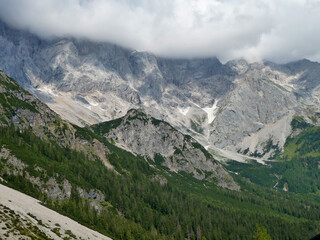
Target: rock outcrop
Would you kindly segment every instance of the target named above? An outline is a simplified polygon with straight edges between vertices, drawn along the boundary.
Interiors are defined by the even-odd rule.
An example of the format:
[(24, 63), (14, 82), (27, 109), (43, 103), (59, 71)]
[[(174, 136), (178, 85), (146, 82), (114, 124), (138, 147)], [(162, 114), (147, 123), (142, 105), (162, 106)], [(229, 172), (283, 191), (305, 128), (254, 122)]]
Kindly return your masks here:
[[(0, 172), (0, 176), (6, 175), (23, 176), (38, 188), (41, 192), (46, 194), (49, 198), (58, 200), (62, 200), (67, 199), (71, 197), (72, 190), (72, 186), (67, 179), (63, 179), (62, 181), (58, 182), (59, 175), (60, 174), (56, 173), (56, 177), (51, 177), (47, 180), (43, 179), (39, 177), (34, 177), (30, 172), (30, 167), (11, 153), (11, 151), (4, 146), (1, 146), (0, 157), (0, 165), (1, 167)], [(95, 189), (91, 189), (88, 191), (80, 187), (76, 187), (79, 197), (88, 199), (90, 200), (105, 201), (105, 197), (103, 193), (99, 190)], [(33, 170), (42, 172), (45, 177), (46, 173), (45, 170), (37, 166)]]

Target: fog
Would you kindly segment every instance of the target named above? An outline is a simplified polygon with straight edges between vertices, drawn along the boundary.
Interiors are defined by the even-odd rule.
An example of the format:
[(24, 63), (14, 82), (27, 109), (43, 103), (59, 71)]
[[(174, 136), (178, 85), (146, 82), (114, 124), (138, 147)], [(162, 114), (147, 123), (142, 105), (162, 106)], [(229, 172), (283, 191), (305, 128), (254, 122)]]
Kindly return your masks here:
[(316, 0), (186, 0), (54, 0), (0, 0), (0, 18), (11, 26), (27, 30), (43, 38), (66, 37), (86, 38), (95, 41), (111, 42), (122, 46), (144, 51), (148, 51), (160, 56), (173, 57), (205, 57), (216, 56), (223, 61), (243, 57), (252, 61), (266, 59), (277, 62), (286, 62), (304, 58), (320, 61), (320, 49), (317, 45), (320, 41), (320, 1)]

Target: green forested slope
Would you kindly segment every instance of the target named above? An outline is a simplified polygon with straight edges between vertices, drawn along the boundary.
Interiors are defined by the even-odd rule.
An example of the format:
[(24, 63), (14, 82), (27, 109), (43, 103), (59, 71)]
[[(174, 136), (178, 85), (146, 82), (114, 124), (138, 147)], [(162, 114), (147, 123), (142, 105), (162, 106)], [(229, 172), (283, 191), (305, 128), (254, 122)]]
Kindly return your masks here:
[(228, 169), (239, 173), (243, 177), (249, 178), (252, 182), (272, 188), (281, 189), (286, 188), (291, 192), (302, 193), (306, 194), (311, 193), (318, 194), (320, 189), (320, 127), (306, 123), (303, 117), (295, 117), (291, 124), (293, 131), (297, 130), (301, 133), (294, 135), (288, 138), (284, 147), (284, 152), (276, 157), (274, 161), (270, 162), (265, 166), (253, 162), (252, 164), (245, 164), (233, 162), (229, 163)]
[[(13, 128), (1, 128), (1, 145), (5, 145), (22, 160), (29, 165), (30, 171), (35, 176), (45, 178), (57, 173), (63, 178), (67, 178), (74, 186), (80, 186), (86, 189), (94, 187), (104, 192), (106, 197), (105, 208), (99, 214), (91, 208), (88, 201), (80, 198), (74, 191), (70, 199), (59, 201), (49, 199), (32, 184), (22, 176), (2, 175), (8, 185), (43, 200), (48, 206), (61, 212), (90, 227), (116, 239), (129, 239), (129, 235), (136, 239), (183, 239), (189, 236), (193, 239), (197, 239), (196, 234), (201, 235), (209, 239), (251, 239), (256, 224), (265, 226), (270, 234), (275, 239), (305, 239), (305, 235), (310, 237), (319, 231), (320, 207), (314, 199), (307, 200), (291, 194), (284, 194), (257, 187), (249, 183), (243, 182), (244, 192), (234, 192), (222, 189), (209, 182), (199, 181), (187, 175), (161, 172), (148, 166), (145, 161), (113, 146), (109, 146), (113, 152), (110, 158), (110, 162), (116, 165), (120, 175), (108, 170), (98, 161), (89, 161), (84, 155), (69, 149), (64, 149), (53, 143), (46, 143), (28, 131), (20, 133)], [(151, 181), (153, 174), (162, 174), (168, 178), (169, 183), (162, 187), (158, 182)], [(39, 166), (46, 170), (47, 176), (41, 176), (37, 171), (32, 172), (35, 166)], [(31, 147), (30, 142), (34, 143)]]
[[(8, 158), (0, 156), (0, 174), (4, 184), (19, 190), (42, 200), (44, 204), (76, 220), (83, 224), (115, 239), (252, 239), (257, 225), (265, 227), (273, 239), (308, 239), (320, 231), (320, 211), (319, 198), (315, 195), (309, 197), (290, 193), (283, 193), (255, 185), (242, 178), (236, 177), (243, 189), (239, 192), (231, 191), (220, 188), (211, 182), (197, 180), (191, 176), (182, 172), (176, 173), (169, 172), (165, 169), (152, 166), (143, 158), (132, 154), (118, 148), (100, 136), (95, 134), (88, 129), (83, 129), (66, 124), (48, 111), (38, 107), (38, 102), (32, 104), (28, 101), (25, 102), (34, 107), (37, 112), (29, 110), (23, 115), (17, 115), (26, 108), (23, 104), (10, 105), (7, 95), (3, 100), (10, 106), (0, 103), (2, 116), (0, 132), (0, 151), (5, 148), (26, 165), (22, 170), (9, 164)], [(60, 200), (50, 199), (46, 193), (36, 184), (30, 180), (38, 178), (44, 181), (54, 177), (62, 189), (64, 180), (68, 180), (72, 186), (71, 197)], [(89, 146), (93, 139), (99, 140), (108, 150), (107, 159), (114, 166), (116, 170), (108, 169), (96, 155), (93, 149), (88, 147), (86, 151), (74, 147), (75, 142)], [(31, 113), (38, 114), (44, 110), (47, 122), (54, 118), (59, 124), (52, 125), (48, 131), (39, 132), (42, 128), (33, 128), (29, 121)], [(100, 202), (80, 197), (76, 190), (77, 186), (85, 190), (98, 189), (104, 194), (105, 200)], [(15, 94), (24, 92), (15, 84), (16, 89), (10, 89), (6, 88), (6, 92), (13, 100), (17, 98)], [(73, 136), (74, 142), (68, 143), (66, 136)], [(159, 183), (158, 178), (166, 178), (168, 182)], [(43, 115), (31, 115), (39, 117), (35, 120), (40, 121)], [(98, 211), (94, 209), (98, 204)], [(89, 150), (94, 152), (89, 155)]]

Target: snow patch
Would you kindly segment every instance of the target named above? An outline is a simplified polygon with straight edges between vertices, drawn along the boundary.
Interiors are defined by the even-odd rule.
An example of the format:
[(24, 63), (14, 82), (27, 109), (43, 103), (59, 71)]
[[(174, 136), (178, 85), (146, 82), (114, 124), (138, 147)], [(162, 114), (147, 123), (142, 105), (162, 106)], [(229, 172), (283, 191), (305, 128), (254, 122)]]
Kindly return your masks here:
[(214, 106), (210, 107), (202, 108), (202, 110), (204, 110), (207, 114), (208, 120), (208, 124), (211, 124), (214, 120), (215, 119), (218, 108), (217, 107), (218, 100), (216, 100), (213, 105)]
[(38, 88), (37, 89), (37, 90), (48, 94), (52, 96), (58, 96), (58, 95), (54, 93), (53, 88), (49, 87), (51, 86), (45, 85), (43, 86), (42, 86)]
[(90, 100), (86, 99), (88, 101), (89, 105), (95, 107), (99, 106), (99, 103), (94, 102)]
[(186, 115), (188, 112), (190, 108), (191, 107), (186, 107), (188, 108), (178, 108), (179, 112), (185, 116), (186, 116)]

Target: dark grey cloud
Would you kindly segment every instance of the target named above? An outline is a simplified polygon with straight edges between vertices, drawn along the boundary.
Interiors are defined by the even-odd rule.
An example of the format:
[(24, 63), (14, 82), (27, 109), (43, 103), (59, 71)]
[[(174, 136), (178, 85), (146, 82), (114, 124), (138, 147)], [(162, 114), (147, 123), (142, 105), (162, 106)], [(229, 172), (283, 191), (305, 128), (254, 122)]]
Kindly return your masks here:
[(162, 56), (173, 57), (198, 57), (217, 56), (223, 60), (240, 57), (244, 57), (250, 60), (269, 59), (277, 62), (285, 62), (302, 58), (320, 61), (320, 51), (317, 45), (320, 41), (320, 0), (314, 0), (0, 0), (0, 17), (12, 26), (28, 30), (44, 38), (67, 36), (86, 38), (97, 41), (107, 41), (139, 50), (149, 51)]

